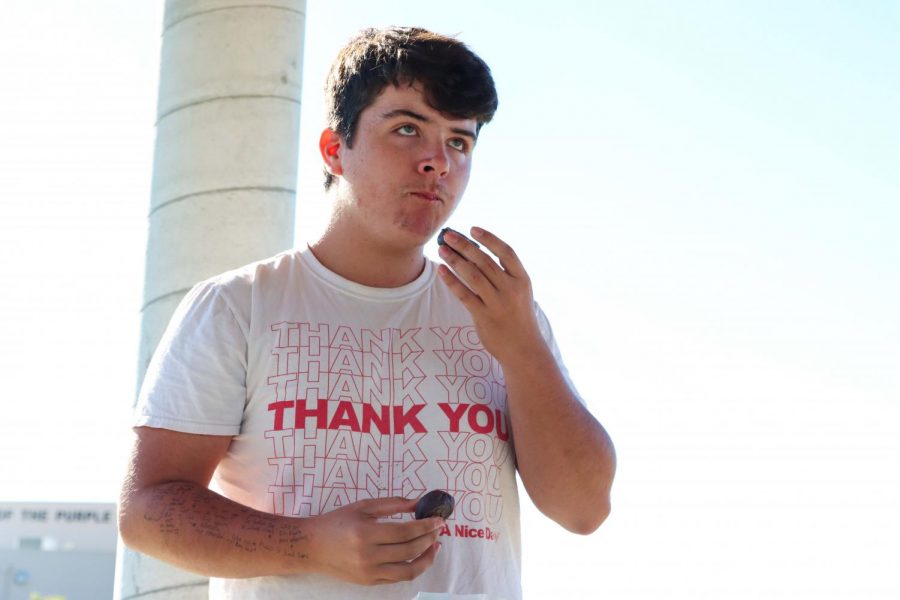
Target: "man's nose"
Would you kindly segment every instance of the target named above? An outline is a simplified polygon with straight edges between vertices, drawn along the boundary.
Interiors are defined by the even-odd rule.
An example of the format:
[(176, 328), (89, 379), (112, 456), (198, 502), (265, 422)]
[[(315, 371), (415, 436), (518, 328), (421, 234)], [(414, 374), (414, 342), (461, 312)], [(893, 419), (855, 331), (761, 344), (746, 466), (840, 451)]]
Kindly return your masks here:
[(450, 167), (450, 162), (446, 148), (442, 146), (429, 149), (427, 156), (421, 159), (418, 164), (418, 172), (424, 174), (435, 174), (440, 177), (444, 177), (449, 173)]

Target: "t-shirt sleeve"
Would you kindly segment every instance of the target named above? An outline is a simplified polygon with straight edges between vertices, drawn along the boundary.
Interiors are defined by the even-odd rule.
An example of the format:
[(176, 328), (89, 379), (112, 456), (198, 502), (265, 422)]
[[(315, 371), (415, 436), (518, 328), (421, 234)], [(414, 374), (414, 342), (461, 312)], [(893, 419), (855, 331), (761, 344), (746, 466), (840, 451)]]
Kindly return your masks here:
[(148, 367), (137, 402), (135, 425), (169, 429), (181, 432), (214, 435), (235, 435), (239, 433), (246, 401), (247, 339), (246, 324), (242, 327), (220, 284), (208, 280), (198, 284), (186, 295), (173, 315)]
[(554, 336), (551, 326), (547, 317), (539, 305), (535, 302), (535, 311), (540, 329), (554, 357), (562, 375), (575, 396), (583, 405), (587, 404), (580, 394), (575, 386), (563, 361), (560, 350)]

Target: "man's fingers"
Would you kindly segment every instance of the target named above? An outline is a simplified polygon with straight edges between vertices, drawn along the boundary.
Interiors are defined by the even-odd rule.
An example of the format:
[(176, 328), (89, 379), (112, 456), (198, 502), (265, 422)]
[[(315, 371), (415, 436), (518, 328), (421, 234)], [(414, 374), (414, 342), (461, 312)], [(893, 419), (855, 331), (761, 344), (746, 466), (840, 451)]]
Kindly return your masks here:
[(494, 254), (498, 258), (503, 269), (510, 275), (517, 278), (527, 277), (527, 273), (519, 258), (511, 246), (492, 233), (482, 228), (472, 226), (471, 231), (473, 238), (480, 242)]
[[(493, 301), (497, 292), (509, 277), (492, 258), (482, 251), (472, 242), (460, 234), (449, 230), (444, 236), (445, 244), (439, 248), (440, 257), (453, 269), (455, 275), (468, 289), (482, 300), (489, 303)], [(454, 293), (463, 301), (465, 295), (461, 289), (453, 289)]]
[(393, 523), (379, 523), (375, 534), (372, 541), (378, 544), (402, 544), (423, 537), (441, 529), (445, 522), (439, 517), (431, 517), (426, 519)]
[(447, 247), (442, 247), (440, 251), (441, 258), (451, 267), (458, 279), (464, 282), (471, 291), (483, 300), (489, 301), (497, 291), (494, 284), (476, 264), (468, 260)]
[(415, 508), (416, 500), (399, 497), (391, 497), (387, 498), (378, 498), (363, 500), (358, 503), (361, 510), (370, 517), (383, 517), (390, 516), (402, 513), (414, 512)]
[(413, 560), (408, 562), (392, 563), (381, 565), (378, 569), (378, 579), (386, 579), (392, 581), (409, 581), (414, 579), (420, 575), (433, 564), (440, 548), (440, 544), (435, 542), (424, 552), (420, 556)]
[[(482, 274), (491, 285), (495, 286), (499, 283), (498, 279), (505, 274), (495, 260), (480, 249), (477, 244), (454, 231), (449, 231), (444, 237), (447, 246), (460, 256), (477, 267), (477, 271)], [(465, 266), (463, 261), (455, 261), (462, 266)], [(448, 256), (453, 259), (452, 253)]]
[(417, 538), (404, 543), (388, 544), (379, 546), (377, 550), (379, 561), (385, 563), (394, 563), (410, 561), (416, 559), (429, 549), (437, 540), (441, 530), (437, 529), (425, 534)]

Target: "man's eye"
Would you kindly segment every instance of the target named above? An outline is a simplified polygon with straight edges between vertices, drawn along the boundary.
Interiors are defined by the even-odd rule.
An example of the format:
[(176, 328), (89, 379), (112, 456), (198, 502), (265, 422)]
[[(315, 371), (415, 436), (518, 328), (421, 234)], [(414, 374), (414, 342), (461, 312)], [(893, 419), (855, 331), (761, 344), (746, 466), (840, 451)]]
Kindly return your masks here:
[(407, 136), (415, 135), (416, 131), (414, 127), (410, 125), (404, 125), (395, 130), (402, 135)]
[(468, 143), (463, 139), (459, 138), (455, 138), (448, 141), (449, 145), (453, 148), (460, 151), (465, 152), (468, 148)]

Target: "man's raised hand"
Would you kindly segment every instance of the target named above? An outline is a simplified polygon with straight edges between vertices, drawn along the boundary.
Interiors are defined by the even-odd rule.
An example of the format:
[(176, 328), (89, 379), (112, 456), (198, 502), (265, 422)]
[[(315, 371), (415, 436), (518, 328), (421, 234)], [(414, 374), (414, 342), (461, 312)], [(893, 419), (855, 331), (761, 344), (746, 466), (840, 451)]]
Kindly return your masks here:
[(448, 264), (439, 266), (440, 276), (453, 294), (461, 301), (471, 314), (482, 345), (503, 365), (520, 354), (528, 353), (535, 343), (544, 344), (536, 318), (530, 278), (514, 250), (496, 235), (475, 226), (471, 230), (472, 237), (498, 258), (500, 264), (475, 244), (450, 229), (442, 236), (445, 243), (439, 250), (440, 256)]

